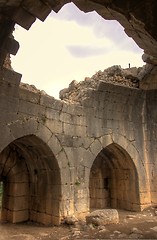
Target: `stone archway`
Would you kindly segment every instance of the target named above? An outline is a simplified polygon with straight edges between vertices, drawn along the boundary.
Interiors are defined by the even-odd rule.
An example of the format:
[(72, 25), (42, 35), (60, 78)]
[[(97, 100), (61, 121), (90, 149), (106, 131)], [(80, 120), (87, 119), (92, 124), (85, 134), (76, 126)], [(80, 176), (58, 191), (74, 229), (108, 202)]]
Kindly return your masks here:
[(134, 164), (131, 158), (127, 152), (120, 146), (117, 144), (113, 143), (101, 150), (101, 151), (97, 156), (92, 166), (90, 174), (89, 188), (90, 196), (90, 209), (115, 208), (135, 211), (140, 210), (140, 205), (138, 179), (137, 172)]
[(61, 181), (59, 167), (54, 155), (48, 146), (40, 139), (34, 135), (29, 135), (17, 139), (12, 142), (1, 152), (0, 157), (0, 179), (3, 183), (4, 187), (2, 205), (2, 210), (1, 217), (2, 221), (8, 221), (14, 223), (26, 221), (33, 221), (45, 224), (55, 224), (59, 223), (60, 215), (59, 211), (61, 198)]

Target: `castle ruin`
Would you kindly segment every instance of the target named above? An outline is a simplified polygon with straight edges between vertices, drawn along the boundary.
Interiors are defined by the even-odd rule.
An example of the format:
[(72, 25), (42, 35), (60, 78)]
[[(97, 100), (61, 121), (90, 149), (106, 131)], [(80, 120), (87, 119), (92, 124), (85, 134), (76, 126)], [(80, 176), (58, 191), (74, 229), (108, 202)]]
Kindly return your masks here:
[[(93, 209), (115, 208), (133, 211), (140, 211), (152, 205), (157, 205), (157, 163), (156, 159), (157, 147), (157, 78), (156, 58), (157, 54), (156, 15), (155, 9), (157, 5), (155, 1), (108, 1), (72, 1), (85, 12), (95, 10), (106, 19), (116, 19), (123, 25), (127, 34), (132, 37), (145, 52), (143, 59), (147, 63), (140, 71), (135, 74), (116, 66), (107, 71), (97, 73), (97, 75), (80, 83), (72, 82), (68, 88), (61, 91), (61, 100), (57, 100), (36, 89), (35, 87), (20, 83), (21, 75), (9, 69), (5, 68), (4, 63), (7, 54), (16, 54), (19, 45), (11, 35), (15, 22), (28, 29), (37, 18), (44, 20), (51, 10), (58, 11), (67, 1), (53, 1), (49, 0), (35, 1), (23, 1), (3, 1), (0, 5), (0, 29), (1, 33), (0, 42), (0, 107), (1, 111), (0, 118), (0, 179), (4, 187), (1, 217), (3, 221), (15, 223), (29, 220), (45, 224), (60, 224), (65, 217), (74, 215), (78, 218), (85, 215)], [(141, 7), (144, 11), (141, 16)]]

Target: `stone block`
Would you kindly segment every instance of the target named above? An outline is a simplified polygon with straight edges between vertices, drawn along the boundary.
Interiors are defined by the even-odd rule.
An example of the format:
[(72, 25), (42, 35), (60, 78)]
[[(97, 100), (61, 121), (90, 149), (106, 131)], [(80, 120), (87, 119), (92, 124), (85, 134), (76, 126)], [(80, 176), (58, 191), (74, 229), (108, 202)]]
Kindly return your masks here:
[(30, 102), (35, 104), (39, 104), (40, 98), (40, 94), (30, 91), (26, 89), (20, 88), (19, 93), (19, 97), (22, 101), (23, 100), (27, 102)]
[(46, 118), (59, 121), (60, 119), (60, 112), (58, 110), (47, 107), (46, 106), (45, 116)]
[(60, 225), (61, 221), (61, 218), (58, 216), (52, 216), (52, 224), (56, 226)]
[(45, 197), (51, 198), (53, 200), (59, 201), (62, 197), (62, 185), (58, 182), (55, 181), (51, 183), (52, 184), (47, 185), (46, 190)]
[(157, 204), (157, 191), (152, 191), (151, 194), (151, 201), (153, 204)]
[(60, 214), (61, 218), (62, 216), (66, 217), (65, 216), (73, 215), (75, 210), (74, 209), (74, 200), (72, 199), (73, 200), (69, 199), (64, 199), (66, 200), (63, 200), (61, 205), (60, 208)]
[(10, 222), (15, 223), (23, 222), (28, 221), (29, 217), (29, 211), (28, 210), (25, 210), (21, 211), (14, 211), (12, 212), (11, 210), (9, 215), (11, 216), (9, 218)]
[(99, 138), (99, 140), (103, 148), (104, 148), (109, 145), (113, 143), (112, 135), (110, 134), (106, 134), (108, 135), (105, 135)]
[(8, 203), (8, 208), (13, 211), (18, 211), (25, 210), (29, 209), (29, 197), (27, 196), (23, 196), (17, 197), (19, 196), (13, 197), (9, 196), (11, 197), (7, 197), (9, 198), (8, 201), (9, 205)]
[(85, 126), (73, 125), (65, 123), (63, 123), (63, 128), (64, 134), (72, 136), (86, 136), (87, 132), (87, 130)]
[(102, 135), (102, 125), (103, 127), (102, 119), (91, 118), (92, 114), (92, 111), (91, 114), (90, 118), (87, 119), (87, 136), (90, 137), (101, 137)]
[(11, 70), (5, 68), (1, 68), (3, 69), (0, 69), (0, 79), (6, 82), (16, 85), (18, 87), (21, 80), (22, 75), (21, 74)]
[(74, 116), (72, 118), (73, 125), (74, 124), (81, 126), (87, 126), (86, 117), (78, 115)]
[(131, 206), (131, 210), (134, 211), (138, 212), (141, 211), (150, 206), (148, 203), (148, 205), (146, 204), (147, 205), (142, 205), (134, 203), (132, 203)]
[(27, 119), (24, 121), (19, 121), (13, 122), (13, 123), (9, 125), (10, 131), (10, 132), (15, 139), (28, 135), (32, 135), (32, 134), (36, 135), (38, 124), (39, 123), (35, 120), (30, 118), (31, 119)]
[(51, 149), (53, 153), (55, 156), (62, 150), (62, 146), (60, 142), (56, 136), (54, 135), (52, 135), (48, 141), (48, 145)]
[(70, 225), (75, 225), (78, 221), (78, 220), (73, 214), (72, 216), (68, 216), (64, 218), (64, 223)]
[(53, 209), (52, 202), (52, 198), (51, 197), (47, 197), (46, 200), (46, 213), (50, 215), (52, 215), (52, 207)]
[(65, 152), (68, 159), (68, 160), (70, 167), (72, 167), (76, 166), (79, 158), (81, 158), (81, 149), (68, 147), (64, 147)]
[(38, 104), (32, 103), (27, 101), (21, 100), (19, 102), (19, 112), (24, 113), (26, 113), (31, 116), (36, 116), (36, 118), (39, 114), (40, 113), (41, 115), (41, 108), (44, 112), (44, 108)]
[(36, 221), (45, 225), (52, 225), (52, 216), (48, 214), (44, 213), (37, 212), (37, 216)]
[(100, 101), (100, 105), (104, 105), (103, 106), (102, 108), (101, 106), (101, 110), (99, 105), (99, 108), (96, 109), (95, 112), (94, 116), (99, 119), (106, 119), (106, 115), (104, 110), (105, 104), (102, 100), (102, 104)]
[(93, 154), (89, 149), (85, 150), (87, 149), (82, 149), (82, 156), (84, 157), (80, 158), (80, 164), (90, 169), (95, 159), (95, 155), (93, 155)]
[(42, 2), (42, 1), (35, 0), (33, 4), (28, 0), (27, 0), (23, 2), (22, 5), (23, 8), (34, 16), (35, 16), (42, 21), (44, 21), (48, 15), (49, 15), (52, 9), (51, 8), (49, 4), (47, 3)]
[(6, 95), (4, 96), (0, 96), (0, 111), (3, 112), (3, 110), (14, 113), (16, 112), (16, 113), (18, 112), (19, 104), (19, 99), (17, 98), (13, 98), (12, 96), (8, 96)]
[(3, 207), (1, 211), (1, 223), (3, 223), (7, 222), (7, 217), (8, 209), (7, 209)]
[(17, 8), (17, 9), (14, 13), (12, 17), (13, 21), (15, 22), (22, 27), (28, 30), (35, 21), (36, 19), (36, 17), (35, 17), (27, 11), (25, 9), (21, 8)]
[(30, 221), (37, 222), (37, 212), (32, 210), (31, 208), (30, 215)]
[(62, 186), (62, 200), (71, 199), (72, 200), (74, 195), (74, 191), (75, 185), (74, 184), (70, 184), (65, 181), (63, 185)]
[(88, 215), (86, 216), (86, 220), (87, 224), (92, 224), (96, 226), (103, 226), (109, 224), (115, 224), (119, 223), (119, 218), (118, 211), (115, 209), (105, 209), (101, 210), (96, 210), (92, 212)]
[(41, 95), (40, 101), (40, 105), (53, 109), (60, 111), (62, 110), (63, 104), (60, 100), (56, 100), (56, 99), (50, 96), (45, 95)]
[(17, 121), (19, 116), (18, 117), (18, 113), (16, 112), (11, 112), (6, 109), (5, 108), (2, 112), (4, 113), (2, 114), (0, 114), (0, 123), (2, 124), (6, 124)]
[[(86, 149), (88, 149), (91, 144), (94, 140), (94, 138), (90, 137), (85, 137), (81, 138), (82, 143), (81, 146)], [(74, 141), (75, 141), (75, 140), (74, 139)]]
[(57, 134), (57, 137), (62, 146), (71, 147), (73, 147), (74, 146), (75, 148), (74, 143), (75, 140), (76, 139), (80, 137), (75, 137), (75, 138), (74, 140), (74, 137), (72, 136), (71, 136), (63, 134)]
[[(22, 161), (19, 161), (18, 164), (18, 168), (16, 163), (16, 165), (15, 165), (10, 169), (6, 169), (6, 171), (8, 178), (7, 183), (22, 182), (28, 182), (24, 180), (26, 180), (25, 177), (27, 177), (26, 174), (27, 176), (26, 166), (24, 162), (22, 164)], [(16, 175), (20, 174), (19, 175), (23, 174), (24, 176), (24, 178), (19, 179), (20, 177), (17, 176), (17, 181), (16, 179)]]
[(94, 139), (96, 140), (91, 144), (89, 150), (90, 148), (90, 150), (93, 154), (93, 155), (97, 156), (103, 148), (100, 141), (98, 139)]
[(68, 113), (75, 116), (84, 116), (85, 114), (86, 109), (85, 111), (84, 107), (81, 106), (77, 104), (75, 104), (63, 103), (63, 107), (62, 112)]
[[(63, 148), (62, 149), (56, 156), (56, 158), (58, 162), (59, 168), (65, 168), (63, 169), (69, 168), (69, 162), (67, 157)], [(64, 171), (63, 172), (64, 174)]]
[(66, 123), (73, 124), (73, 116), (71, 114), (62, 112), (60, 114), (59, 120), (60, 118), (60, 121)]
[(60, 202), (59, 200), (52, 199), (52, 215), (55, 216), (59, 216)]
[(140, 204), (142, 205), (146, 204), (150, 204), (151, 202), (151, 195), (149, 191), (149, 193), (147, 192), (141, 192), (140, 195)]
[(97, 99), (90, 97), (83, 99), (83, 101), (81, 101), (81, 104), (85, 109), (86, 107), (91, 108), (91, 112), (93, 108), (94, 105), (94, 107), (98, 107), (99, 105), (99, 101), (98, 103)]
[[(60, 169), (54, 169), (53, 173), (53, 177), (52, 175), (50, 175), (49, 174), (48, 179), (49, 177), (50, 176), (51, 179), (51, 177), (56, 180), (52, 181), (51, 180), (51, 184), (53, 182), (55, 185), (56, 183), (59, 184), (61, 183), (61, 174), (59, 170)], [(57, 168), (58, 168), (58, 167), (57, 166)]]
[(10, 143), (15, 139), (11, 132), (10, 131), (9, 127), (5, 125), (1, 125), (0, 130), (0, 136), (3, 136), (3, 141), (1, 143), (0, 147), (0, 151), (1, 151)]
[(6, 219), (7, 218), (6, 220), (9, 222), (13, 222), (13, 214), (14, 212), (7, 209)]
[(25, 196), (29, 194), (29, 190), (28, 183), (10, 183), (5, 187), (7, 187), (6, 191), (8, 195), (16, 197), (14, 196)]
[(18, 98), (19, 94), (19, 89), (17, 85), (13, 84), (10, 82), (5, 81), (0, 79), (0, 96), (6, 96), (6, 95), (14, 98)]
[(12, 170), (9, 175), (11, 178), (7, 180), (9, 181), (7, 182), (16, 183), (28, 183), (29, 181), (29, 176), (28, 172), (24, 171), (21, 171), (21, 168), (19, 171), (21, 172), (19, 172), (12, 174), (11, 175)]
[(88, 207), (88, 199), (86, 198), (79, 198), (77, 202), (75, 202), (75, 208), (76, 214), (87, 212), (88, 212), (89, 208)]
[(63, 135), (57, 135), (57, 137), (61, 143), (62, 146), (71, 147), (77, 148), (82, 147), (86, 149), (87, 149), (94, 140), (94, 139), (89, 137), (73, 136), (66, 135), (62, 134)]
[(51, 139), (52, 133), (49, 128), (44, 125), (45, 124), (39, 123), (37, 127), (36, 136), (46, 143), (49, 143), (47, 142)]
[(53, 120), (46, 119), (45, 124), (45, 126), (49, 128), (52, 133), (58, 133), (62, 134), (63, 132), (63, 125), (61, 121)]

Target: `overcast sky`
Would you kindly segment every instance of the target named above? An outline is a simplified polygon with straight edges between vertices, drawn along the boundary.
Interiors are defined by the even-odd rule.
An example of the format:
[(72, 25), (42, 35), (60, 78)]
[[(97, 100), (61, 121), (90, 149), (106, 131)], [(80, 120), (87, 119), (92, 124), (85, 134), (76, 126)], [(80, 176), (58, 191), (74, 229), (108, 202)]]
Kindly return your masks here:
[(68, 86), (72, 80), (82, 81), (86, 77), (90, 77), (99, 70), (103, 70), (108, 67), (114, 65), (120, 65), (124, 68), (128, 67), (129, 63), (133, 66), (140, 66), (144, 65), (141, 56), (143, 52), (134, 42), (132, 39), (127, 36), (119, 23), (115, 21), (107, 21), (100, 17), (96, 12), (88, 13), (81, 12), (74, 4), (71, 3), (64, 6), (57, 14), (53, 12), (50, 14), (44, 22), (36, 21), (32, 26), (28, 32), (17, 25), (14, 34), (15, 38), (20, 44), (20, 48), (16, 56), (12, 58), (12, 65), (15, 71), (23, 74), (22, 82), (32, 84), (41, 90), (45, 91), (50, 95), (58, 98), (60, 90)]

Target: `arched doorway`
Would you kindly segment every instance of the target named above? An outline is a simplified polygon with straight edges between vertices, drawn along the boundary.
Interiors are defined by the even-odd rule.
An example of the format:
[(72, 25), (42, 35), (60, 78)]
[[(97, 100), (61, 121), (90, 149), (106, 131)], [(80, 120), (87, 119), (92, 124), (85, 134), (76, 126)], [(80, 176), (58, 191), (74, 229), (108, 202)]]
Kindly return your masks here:
[(3, 184), (3, 191), (2, 208), (1, 217), (2, 221), (8, 221), (14, 223), (26, 221), (33, 221), (45, 224), (54, 224), (59, 223), (59, 207), (61, 199), (61, 184), (60, 173), (58, 165), (56, 160), (52, 152), (48, 146), (40, 139), (34, 135), (30, 135), (18, 139), (9, 144), (0, 154), (0, 179)]
[(123, 148), (116, 144), (112, 143), (101, 151), (97, 156), (92, 166), (90, 174), (89, 190), (90, 194), (90, 209), (94, 209), (113, 208), (129, 210), (137, 210), (139, 205), (139, 209), (140, 211), (139, 200), (139, 195), (138, 178), (136, 169), (132, 159), (129, 155)]

